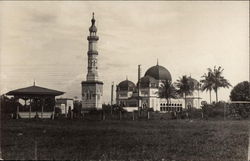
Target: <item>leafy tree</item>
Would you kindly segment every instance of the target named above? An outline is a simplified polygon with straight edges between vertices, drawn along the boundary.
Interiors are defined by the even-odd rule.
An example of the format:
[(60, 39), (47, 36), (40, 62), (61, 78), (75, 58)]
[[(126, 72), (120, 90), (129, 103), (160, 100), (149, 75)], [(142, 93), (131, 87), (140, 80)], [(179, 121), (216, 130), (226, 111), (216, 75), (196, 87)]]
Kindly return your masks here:
[(246, 81), (244, 81), (239, 83), (231, 90), (230, 97), (231, 101), (250, 101), (250, 82)]
[(194, 87), (193, 83), (190, 78), (192, 77), (188, 77), (185, 75), (181, 77), (180, 77), (175, 84), (177, 88), (177, 93), (181, 95), (184, 95), (185, 103), (185, 109), (186, 107), (186, 97), (187, 95), (191, 95), (193, 93), (194, 89)]

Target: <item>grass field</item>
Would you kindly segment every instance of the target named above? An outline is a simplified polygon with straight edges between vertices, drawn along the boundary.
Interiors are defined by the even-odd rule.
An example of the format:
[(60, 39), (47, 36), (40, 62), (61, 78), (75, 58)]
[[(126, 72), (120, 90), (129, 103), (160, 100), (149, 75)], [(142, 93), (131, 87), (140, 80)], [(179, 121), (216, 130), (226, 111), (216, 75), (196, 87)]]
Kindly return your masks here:
[(207, 121), (195, 120), (191, 121), (183, 120), (125, 121), (107, 121), (61, 120), (5, 120), (2, 126), (2, 135), (1, 139), (2, 145), (2, 154), (4, 159), (36, 159), (63, 160), (67, 159), (74, 160), (148, 160), (203, 161), (246, 161), (248, 149), (248, 127), (249, 121)]

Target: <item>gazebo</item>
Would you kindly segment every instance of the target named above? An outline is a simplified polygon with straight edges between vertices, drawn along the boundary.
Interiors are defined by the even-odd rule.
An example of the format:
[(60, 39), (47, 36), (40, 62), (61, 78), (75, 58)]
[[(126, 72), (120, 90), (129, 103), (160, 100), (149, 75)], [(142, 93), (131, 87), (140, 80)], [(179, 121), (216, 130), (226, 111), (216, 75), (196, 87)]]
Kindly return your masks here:
[[(34, 82), (34, 84), (35, 85), (24, 88), (17, 89), (15, 90), (10, 91), (5, 95), (10, 95), (14, 96), (13, 103), (19, 102), (19, 98), (20, 99), (24, 100), (24, 106), (21, 107), (21, 109), (19, 108), (20, 104), (17, 104), (16, 111), (16, 119), (21, 118), (32, 118), (36, 117), (41, 118), (54, 118), (55, 106), (55, 96), (58, 96), (64, 94), (64, 92), (59, 91), (42, 87), (36, 86)], [(27, 102), (29, 103), (27, 106)]]

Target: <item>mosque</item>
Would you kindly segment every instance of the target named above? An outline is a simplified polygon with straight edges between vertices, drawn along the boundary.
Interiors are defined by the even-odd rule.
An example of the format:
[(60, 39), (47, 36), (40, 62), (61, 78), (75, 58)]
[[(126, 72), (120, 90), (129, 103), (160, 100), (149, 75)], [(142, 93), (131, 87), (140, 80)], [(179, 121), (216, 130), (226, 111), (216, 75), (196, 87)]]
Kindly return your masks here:
[[(151, 108), (155, 111), (158, 111), (163, 113), (176, 111), (177, 112), (182, 111), (185, 107), (185, 101), (183, 97), (176, 99), (171, 99), (167, 100), (166, 98), (161, 98), (159, 94), (162, 89), (163, 83), (167, 81), (172, 82), (172, 77), (169, 71), (164, 67), (158, 64), (158, 61), (157, 64), (151, 67), (146, 71), (144, 76), (140, 79), (140, 65), (138, 71), (138, 80), (137, 85), (131, 81), (127, 79), (121, 82), (117, 85), (116, 92), (116, 103), (121, 106), (128, 111), (137, 110), (138, 107), (145, 108)], [(186, 97), (187, 104), (186, 105), (187, 107), (200, 108), (200, 104), (199, 89), (198, 87), (199, 85), (198, 81), (190, 77), (188, 78), (194, 83), (195, 89), (192, 94)]]
[[(170, 72), (164, 67), (158, 64), (158, 61), (157, 64), (148, 69), (143, 77), (140, 77), (140, 65), (138, 71), (138, 80), (137, 84), (127, 79), (121, 82), (117, 85), (116, 92), (116, 104), (122, 107), (128, 111), (138, 110), (138, 107), (143, 108), (151, 108), (155, 111), (164, 112), (178, 111), (176, 112), (182, 111), (185, 105), (183, 97), (176, 99), (171, 99), (161, 98), (160, 96), (161, 88), (164, 82), (168, 81), (172, 82), (172, 78)], [(92, 24), (89, 29), (90, 34), (87, 38), (88, 42), (88, 65), (87, 67), (88, 71), (86, 81), (82, 81), (82, 108), (85, 110), (93, 108), (100, 109), (102, 108), (103, 82), (98, 79), (98, 59), (97, 42), (99, 38), (96, 33), (97, 33), (97, 26), (96, 28), (95, 23), (94, 12), (91, 21)], [(189, 96), (187, 96), (186, 103), (187, 107), (192, 107), (199, 108), (200, 106), (199, 88), (195, 88), (197, 89)], [(199, 83), (197, 80), (190, 78), (197, 87)]]

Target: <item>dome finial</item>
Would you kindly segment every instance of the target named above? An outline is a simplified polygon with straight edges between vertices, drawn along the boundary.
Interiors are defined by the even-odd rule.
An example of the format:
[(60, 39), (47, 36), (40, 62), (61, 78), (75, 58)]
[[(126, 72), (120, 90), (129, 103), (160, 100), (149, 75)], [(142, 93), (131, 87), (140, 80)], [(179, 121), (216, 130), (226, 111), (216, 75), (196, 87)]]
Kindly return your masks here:
[(158, 57), (157, 60), (157, 67), (159, 65), (158, 61)]
[(35, 80), (34, 78), (33, 86), (35, 86)]
[(126, 80), (128, 80), (128, 76), (126, 74)]
[(92, 20), (91, 18), (92, 25), (93, 27), (95, 23), (94, 12), (92, 14)]

